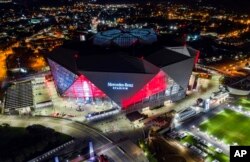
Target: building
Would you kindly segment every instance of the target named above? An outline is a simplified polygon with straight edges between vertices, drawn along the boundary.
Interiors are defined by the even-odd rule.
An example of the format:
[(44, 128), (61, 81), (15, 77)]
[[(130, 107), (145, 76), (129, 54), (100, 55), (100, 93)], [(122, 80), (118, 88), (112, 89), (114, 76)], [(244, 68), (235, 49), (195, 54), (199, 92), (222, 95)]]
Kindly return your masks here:
[(30, 80), (28, 81), (15, 82), (10, 85), (6, 91), (4, 101), (4, 113), (9, 114), (29, 114), (31, 110), (31, 109), (34, 105), (33, 96), (32, 83)]
[(54, 80), (58, 92), (61, 96), (65, 97), (81, 99), (86, 103), (94, 103), (111, 102), (114, 107), (118, 107), (124, 110), (139, 109), (146, 107), (153, 107), (163, 105), (165, 101), (176, 101), (185, 97), (189, 80), (194, 64), (197, 60), (198, 55), (198, 51), (186, 46), (178, 47), (165, 47), (157, 43), (157, 35), (153, 30), (147, 29), (138, 29), (122, 31), (115, 29), (96, 34), (89, 40), (83, 42), (79, 45), (75, 42), (56, 49), (48, 55), (48, 61)]
[(224, 81), (228, 91), (230, 92), (230, 94), (241, 96), (246, 96), (250, 94), (250, 75), (242, 77), (229, 78), (226, 78), (225, 81)]

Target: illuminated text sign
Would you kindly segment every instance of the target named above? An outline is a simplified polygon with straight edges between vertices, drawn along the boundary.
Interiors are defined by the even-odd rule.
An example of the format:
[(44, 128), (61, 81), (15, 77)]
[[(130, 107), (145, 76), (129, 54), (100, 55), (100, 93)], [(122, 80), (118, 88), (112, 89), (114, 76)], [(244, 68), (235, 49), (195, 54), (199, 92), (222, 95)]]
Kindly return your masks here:
[(133, 88), (134, 86), (134, 84), (130, 83), (118, 83), (108, 82), (107, 85), (108, 87), (112, 87), (113, 90), (128, 90), (129, 88)]

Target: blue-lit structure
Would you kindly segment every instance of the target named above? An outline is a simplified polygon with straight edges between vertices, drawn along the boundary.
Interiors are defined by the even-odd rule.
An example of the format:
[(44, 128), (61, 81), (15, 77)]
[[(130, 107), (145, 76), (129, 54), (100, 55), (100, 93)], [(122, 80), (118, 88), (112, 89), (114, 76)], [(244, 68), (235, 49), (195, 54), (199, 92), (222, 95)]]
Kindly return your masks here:
[(57, 88), (59, 94), (62, 94), (67, 88), (71, 86), (78, 76), (73, 73), (65, 68), (61, 66), (57, 63), (51, 60), (48, 60), (49, 64), (50, 64), (52, 73), (55, 75), (54, 80), (56, 84), (55, 84)]
[(157, 36), (153, 29), (136, 29), (124, 30), (112, 29), (114, 30), (110, 30), (102, 32), (96, 34), (93, 39), (93, 43), (96, 45), (103, 46), (116, 45), (120, 47), (129, 47), (133, 45), (134, 44), (151, 44), (157, 41)]

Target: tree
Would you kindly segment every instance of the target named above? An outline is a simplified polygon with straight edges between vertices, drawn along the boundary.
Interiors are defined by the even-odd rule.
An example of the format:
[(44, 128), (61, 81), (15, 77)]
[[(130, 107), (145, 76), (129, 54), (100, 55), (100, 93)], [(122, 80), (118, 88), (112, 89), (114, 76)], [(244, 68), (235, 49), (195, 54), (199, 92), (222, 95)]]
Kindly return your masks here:
[(44, 141), (40, 141), (40, 142), (36, 144), (36, 151), (40, 152), (43, 151), (46, 146), (47, 146), (45, 142)]
[(2, 126), (5, 128), (9, 128), (11, 126), (7, 123), (3, 123)]
[(28, 147), (30, 148), (24, 148), (22, 151), (23, 155), (27, 158), (29, 158), (31, 156), (32, 152), (31, 149), (33, 148)]
[(15, 162), (23, 162), (25, 159), (24, 155), (20, 154), (16, 154), (18, 155), (15, 157)]

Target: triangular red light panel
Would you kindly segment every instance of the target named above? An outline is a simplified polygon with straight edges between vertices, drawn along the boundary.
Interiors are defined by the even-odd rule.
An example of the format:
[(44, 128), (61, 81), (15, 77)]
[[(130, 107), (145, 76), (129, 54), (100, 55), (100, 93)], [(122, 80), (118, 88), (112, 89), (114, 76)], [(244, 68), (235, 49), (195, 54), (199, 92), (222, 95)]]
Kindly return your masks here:
[(98, 88), (84, 76), (82, 75), (80, 75), (70, 87), (63, 95), (69, 97), (75, 97), (73, 98), (82, 97), (105, 97), (106, 95), (105, 93)]
[(145, 98), (158, 93), (162, 91), (166, 90), (167, 86), (166, 74), (162, 71), (161, 71), (151, 80), (140, 90), (133, 96), (130, 98), (122, 101), (122, 107), (125, 108), (144, 99), (146, 99)]

